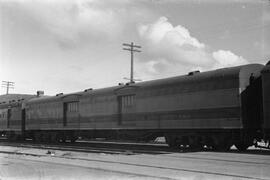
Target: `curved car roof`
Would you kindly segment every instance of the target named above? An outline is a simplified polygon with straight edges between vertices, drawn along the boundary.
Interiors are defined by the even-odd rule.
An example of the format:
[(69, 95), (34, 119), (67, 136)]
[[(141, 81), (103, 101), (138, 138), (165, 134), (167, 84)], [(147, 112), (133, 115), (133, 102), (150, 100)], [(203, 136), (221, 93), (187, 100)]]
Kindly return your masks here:
[(262, 69), (262, 73), (269, 73), (270, 71), (270, 61), (269, 61), (266, 66)]
[[(117, 90), (127, 87), (132, 87), (145, 88), (159, 86), (169, 85), (177, 83), (181, 83), (192, 82), (192, 83), (209, 79), (218, 78), (230, 77), (231, 78), (239, 78), (241, 71), (249, 72), (246, 76), (251, 74), (249, 73), (253, 72), (257, 72), (262, 70), (264, 66), (260, 64), (251, 64), (247, 65), (233, 67), (225, 68), (209, 71), (196, 73), (193, 75), (184, 75), (167, 78), (148, 81), (143, 82), (135, 83), (104, 88), (78, 92), (56, 96), (42, 97), (32, 98), (34, 99), (29, 100), (29, 103), (40, 103), (52, 101), (62, 101), (62, 99), (68, 96), (75, 96), (96, 95), (108, 93), (113, 93)], [(245, 78), (249, 78), (249, 76), (248, 77)]]

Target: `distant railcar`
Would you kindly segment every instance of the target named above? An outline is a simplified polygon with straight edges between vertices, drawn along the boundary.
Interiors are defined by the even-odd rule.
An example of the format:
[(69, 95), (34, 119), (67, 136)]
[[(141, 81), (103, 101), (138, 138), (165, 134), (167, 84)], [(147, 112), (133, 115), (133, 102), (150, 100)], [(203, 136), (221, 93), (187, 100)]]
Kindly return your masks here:
[(0, 104), (0, 131), (2, 136), (6, 134), (6, 132), (8, 125), (8, 119), (7, 121), (8, 117), (7, 119), (9, 113), (8, 110), (8, 108), (7, 107)]
[(24, 105), (22, 101), (17, 102), (15, 101), (11, 101), (11, 102), (3, 104), (0, 104), (0, 132), (2, 132), (2, 135), (5, 135), (9, 138), (7, 139), (15, 140), (22, 139), (24, 134), (24, 125), (25, 115), (25, 111), (23, 107)]
[[(114, 87), (95, 90), (90, 89), (85, 91), (66, 95), (59, 95), (55, 97), (42, 97), (33, 99), (28, 101), (26, 111), (27, 116), (26, 121), (26, 129), (30, 137), (39, 140), (43, 140), (56, 139), (62, 141), (69, 139), (73, 141), (80, 137), (99, 137), (114, 138), (143, 139), (147, 140), (152, 139), (158, 136), (165, 136), (167, 143), (173, 147), (181, 145), (196, 146), (202, 146), (207, 145), (217, 149), (227, 149), (234, 143), (239, 149), (244, 150), (253, 143), (253, 139), (257, 136), (260, 126), (255, 119), (249, 119), (249, 113), (250, 107), (245, 104), (252, 104), (246, 95), (252, 79), (257, 79), (260, 75), (263, 65), (253, 64), (250, 65), (220, 69), (214, 71), (190, 73), (188, 75), (146, 82), (121, 85)], [(255, 112), (254, 117), (258, 117), (259, 110)]]

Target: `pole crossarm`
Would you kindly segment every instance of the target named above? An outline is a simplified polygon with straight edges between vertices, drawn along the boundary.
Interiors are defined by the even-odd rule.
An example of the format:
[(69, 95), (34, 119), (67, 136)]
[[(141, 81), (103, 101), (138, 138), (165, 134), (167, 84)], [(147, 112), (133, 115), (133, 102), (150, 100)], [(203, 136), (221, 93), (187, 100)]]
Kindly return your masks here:
[(123, 43), (123, 46), (127, 46), (132, 47), (141, 48), (141, 46), (135, 45), (133, 43), (133, 47), (132, 44), (129, 44)]
[(6, 81), (2, 81), (2, 83), (14, 84), (14, 82)]
[(14, 89), (14, 84), (16, 83), (9, 81), (2, 81), (2, 86), (0, 86), (6, 88), (6, 94), (10, 93), (9, 92), (9, 89)]
[(141, 46), (137, 45), (135, 45), (132, 41), (131, 44), (123, 43), (122, 45), (124, 46), (123, 49), (124, 50), (130, 51), (131, 55), (131, 66), (130, 79), (130, 83), (134, 83), (135, 82), (133, 78), (134, 66), (133, 58), (134, 54), (134, 52), (141, 52), (141, 51), (137, 49), (141, 48)]
[(124, 48), (122, 49), (125, 50), (132, 51), (132, 49)]

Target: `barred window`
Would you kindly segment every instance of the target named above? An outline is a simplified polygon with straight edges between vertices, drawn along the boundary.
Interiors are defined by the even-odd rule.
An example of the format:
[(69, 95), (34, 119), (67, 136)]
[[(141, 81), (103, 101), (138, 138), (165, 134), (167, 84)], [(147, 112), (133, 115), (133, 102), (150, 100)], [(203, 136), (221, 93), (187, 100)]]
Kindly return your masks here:
[(122, 101), (122, 107), (130, 107), (134, 105), (134, 99), (135, 95), (126, 95), (121, 97)]
[(78, 102), (71, 102), (67, 104), (67, 111), (70, 112), (78, 112)]

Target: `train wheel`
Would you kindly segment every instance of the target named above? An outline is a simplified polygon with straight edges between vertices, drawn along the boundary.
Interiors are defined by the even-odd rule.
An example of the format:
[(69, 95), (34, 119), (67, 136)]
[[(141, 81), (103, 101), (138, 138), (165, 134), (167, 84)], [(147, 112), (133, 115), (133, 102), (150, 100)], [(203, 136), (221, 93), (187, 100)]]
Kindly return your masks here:
[(248, 144), (241, 142), (237, 143), (235, 143), (236, 148), (240, 151), (246, 151), (249, 146)]
[(63, 135), (61, 137), (61, 142), (64, 143), (66, 142), (66, 137), (67, 136)]
[(16, 141), (17, 139), (18, 134), (17, 136), (16, 134), (11, 132), (12, 133), (8, 133), (7, 136), (7, 137), (9, 141)]
[(229, 151), (232, 144), (231, 143), (229, 139), (228, 138), (220, 137), (219, 138), (217, 137), (213, 139), (215, 140), (213, 141), (214, 143), (212, 147), (213, 147), (213, 150), (222, 151)]
[(8, 134), (7, 137), (8, 141), (13, 141), (13, 135), (12, 134)]
[(224, 143), (218, 143), (220, 144), (216, 144), (213, 146), (213, 150), (222, 151), (229, 151), (231, 146), (231, 145), (226, 143), (222, 144)]
[(36, 142), (36, 137), (34, 133), (31, 137), (33, 142)]
[(198, 151), (203, 149), (204, 145), (202, 143), (200, 138), (195, 136), (196, 137), (192, 136), (194, 137), (189, 137), (189, 148), (192, 150)]
[(58, 143), (59, 142), (59, 138), (57, 137), (57, 133), (54, 132), (50, 134), (52, 135), (50, 136), (52, 144), (53, 143)]
[(34, 141), (40, 143), (38, 142), (42, 142), (43, 141), (42, 136), (42, 134), (38, 132), (34, 134)]
[(48, 133), (47, 133), (43, 135), (43, 138), (44, 142), (49, 143), (51, 142), (51, 137), (49, 136), (52, 136)]
[(41, 133), (40, 132), (39, 138), (39, 142), (46, 142), (45, 139), (46, 139), (45, 134)]
[(10, 140), (14, 142), (19, 140), (19, 135), (13, 134), (10, 139)]
[(166, 135), (165, 138), (166, 142), (169, 146), (171, 148), (177, 148), (178, 146), (177, 142), (176, 141), (176, 137), (174, 136)]
[(77, 138), (78, 137), (72, 136), (70, 139), (71, 143), (72, 143), (76, 142)]
[(16, 135), (15, 138), (16, 141), (22, 141), (23, 140), (22, 135)]

